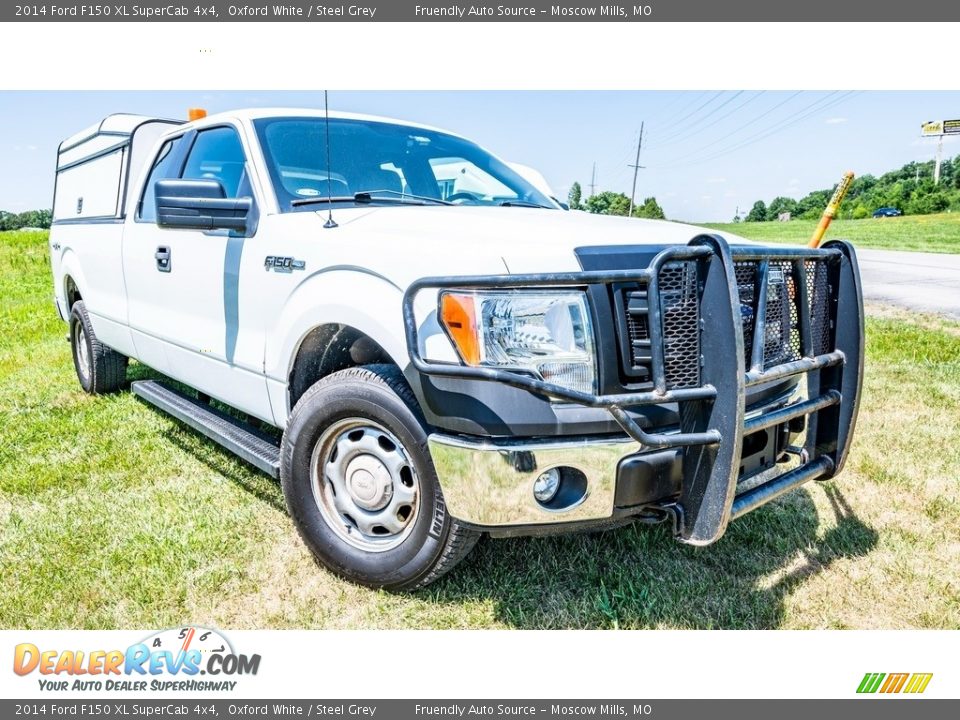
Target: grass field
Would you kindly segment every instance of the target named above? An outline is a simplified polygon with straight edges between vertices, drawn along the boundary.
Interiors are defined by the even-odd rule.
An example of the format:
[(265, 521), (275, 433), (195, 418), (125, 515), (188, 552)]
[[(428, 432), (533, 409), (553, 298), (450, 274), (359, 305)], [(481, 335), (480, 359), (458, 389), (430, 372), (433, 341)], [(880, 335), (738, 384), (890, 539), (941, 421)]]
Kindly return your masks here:
[[(858, 247), (894, 250), (907, 250), (940, 253), (960, 253), (960, 213), (944, 213), (933, 215), (902, 216), (897, 218), (850, 220), (837, 220), (831, 224), (826, 237), (849, 239)], [(819, 221), (807, 220), (793, 220), (789, 222), (706, 224), (712, 228), (727, 231), (754, 240), (800, 244), (807, 243)]]
[[(631, 527), (604, 534), (555, 538), (484, 541), (457, 571), (425, 591), (405, 596), (361, 589), (331, 577), (312, 561), (287, 518), (279, 485), (127, 394), (93, 398), (78, 390), (62, 325), (52, 307), (45, 234), (0, 234), (0, 628), (163, 628), (187, 621), (236, 628), (959, 628), (960, 612), (960, 325), (878, 309), (869, 321), (866, 393), (855, 448), (841, 480), (811, 485), (736, 522), (718, 544), (701, 550), (675, 544), (665, 527)], [(147, 376), (146, 369), (132, 366), (131, 374)]]

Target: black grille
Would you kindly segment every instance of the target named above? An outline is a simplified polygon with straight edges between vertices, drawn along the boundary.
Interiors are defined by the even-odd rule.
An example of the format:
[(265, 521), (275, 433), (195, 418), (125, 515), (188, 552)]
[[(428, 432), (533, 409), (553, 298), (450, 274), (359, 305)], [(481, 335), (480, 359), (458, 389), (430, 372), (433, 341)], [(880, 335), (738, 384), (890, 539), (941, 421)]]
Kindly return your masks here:
[(805, 265), (808, 301), (810, 308), (812, 347), (814, 354), (824, 354), (832, 350), (830, 327), (829, 286), (827, 272), (827, 267), (824, 263), (808, 260)]
[(628, 372), (639, 381), (644, 382), (650, 381), (652, 376), (651, 359), (651, 345), (649, 331), (647, 293), (645, 288), (638, 290), (628, 290), (623, 293), (623, 302), (626, 324)]
[[(802, 355), (798, 308), (797, 278), (792, 261), (769, 261), (768, 267), (766, 309), (763, 342), (763, 369), (800, 359)], [(820, 355), (830, 351), (829, 290), (826, 265), (822, 262), (808, 259), (804, 262), (813, 354)], [(741, 305), (741, 315), (744, 339), (745, 366), (750, 367), (755, 330), (760, 280), (758, 276), (759, 261), (742, 261), (735, 263), (735, 274)]]
[(664, 369), (668, 387), (681, 388), (698, 386), (700, 381), (700, 348), (699, 307), (696, 264), (690, 262), (666, 264), (659, 272), (659, 289), (663, 327)]
[[(696, 264), (690, 261), (664, 264), (658, 278), (662, 326), (661, 333), (664, 348), (663, 367), (668, 388), (698, 387), (700, 380), (700, 320)], [(626, 318), (626, 341), (628, 345), (626, 356), (629, 361), (628, 374), (640, 381), (649, 381), (652, 376), (647, 289), (623, 290), (623, 305)]]
[(756, 290), (756, 278), (757, 262), (736, 262), (735, 267), (735, 276), (741, 305), (740, 310), (744, 342), (745, 363), (748, 368), (751, 360), (751, 351), (753, 340), (756, 306), (755, 300)]

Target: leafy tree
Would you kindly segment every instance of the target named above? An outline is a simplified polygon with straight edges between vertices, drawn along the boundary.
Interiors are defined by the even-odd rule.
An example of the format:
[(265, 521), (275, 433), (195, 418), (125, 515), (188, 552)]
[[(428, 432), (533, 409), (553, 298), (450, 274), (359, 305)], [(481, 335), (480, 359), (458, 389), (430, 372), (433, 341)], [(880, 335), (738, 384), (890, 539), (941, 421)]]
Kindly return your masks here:
[(643, 204), (635, 207), (633, 213), (634, 217), (653, 219), (665, 219), (665, 215), (663, 210), (654, 197), (649, 197), (644, 200)]
[(830, 199), (831, 192), (826, 190), (819, 190), (812, 192), (797, 202), (796, 213), (798, 217), (805, 219), (815, 219), (820, 217), (827, 205)]
[(766, 204), (761, 200), (757, 200), (744, 220), (747, 222), (760, 222), (766, 220), (767, 216), (767, 211)]
[(46, 228), (51, 227), (52, 215), (50, 210), (45, 209), (43, 210), (32, 210), (17, 214), (0, 211), (0, 231), (9, 230), (17, 230), (25, 227)]
[[(883, 207), (894, 207), (908, 214), (924, 214), (960, 209), (960, 155), (942, 162), (939, 185), (933, 183), (934, 161), (913, 161), (879, 176), (867, 174), (854, 178), (841, 209), (840, 216), (846, 218), (859, 218), (871, 214), (877, 209)], [(793, 201), (789, 198), (775, 198), (763, 212), (764, 219), (773, 219), (781, 212), (790, 211), (795, 218), (814, 219), (819, 217), (827, 205), (835, 187), (814, 190), (798, 201)], [(748, 220), (760, 220), (758, 212), (751, 211)]]
[(582, 189), (580, 183), (575, 181), (571, 187), (568, 194), (568, 202), (570, 209), (577, 210), (581, 209), (582, 195)]
[(792, 215), (796, 213), (797, 201), (791, 198), (782, 196), (777, 196), (770, 204), (767, 209), (766, 216), (766, 220), (777, 220), (781, 213), (788, 212)]
[(586, 208), (590, 213), (600, 214), (626, 216), (629, 212), (630, 200), (625, 194), (611, 191), (603, 191), (589, 197), (586, 202)]

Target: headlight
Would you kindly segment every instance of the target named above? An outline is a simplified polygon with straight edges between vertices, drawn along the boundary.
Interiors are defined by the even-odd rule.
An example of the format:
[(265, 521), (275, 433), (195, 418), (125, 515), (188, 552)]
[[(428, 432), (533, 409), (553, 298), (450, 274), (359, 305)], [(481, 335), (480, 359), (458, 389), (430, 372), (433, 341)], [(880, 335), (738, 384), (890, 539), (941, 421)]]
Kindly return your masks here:
[(584, 292), (579, 291), (514, 291), (442, 292), (440, 299), (440, 318), (463, 362), (472, 366), (484, 366), (526, 371), (545, 381), (581, 392), (595, 392), (596, 378), (593, 335)]

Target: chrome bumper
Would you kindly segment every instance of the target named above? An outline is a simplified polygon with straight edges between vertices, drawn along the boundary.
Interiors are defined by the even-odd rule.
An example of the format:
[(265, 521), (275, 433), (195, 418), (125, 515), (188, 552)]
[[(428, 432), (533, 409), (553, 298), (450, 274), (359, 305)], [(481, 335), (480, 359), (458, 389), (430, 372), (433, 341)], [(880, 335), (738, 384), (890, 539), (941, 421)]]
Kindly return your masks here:
[[(461, 521), (481, 527), (554, 524), (610, 518), (613, 514), (618, 466), (622, 458), (640, 450), (640, 444), (630, 438), (604, 439), (593, 438), (570, 441), (505, 441), (473, 440), (433, 433), (429, 438), (429, 447), (442, 489), (448, 512)], [(580, 471), (586, 478), (585, 494), (576, 502), (562, 509), (551, 509), (538, 503), (533, 496), (533, 483), (540, 474), (554, 467), (568, 467)]]

